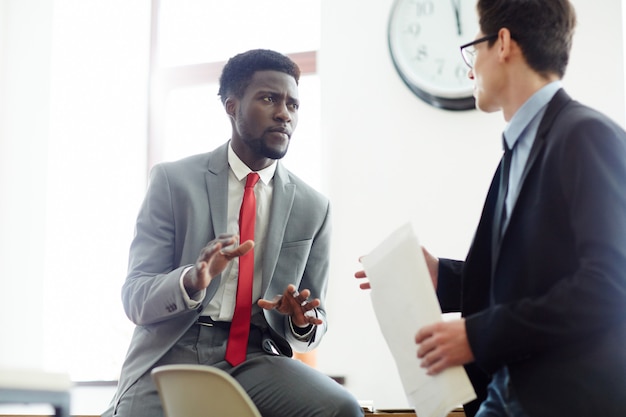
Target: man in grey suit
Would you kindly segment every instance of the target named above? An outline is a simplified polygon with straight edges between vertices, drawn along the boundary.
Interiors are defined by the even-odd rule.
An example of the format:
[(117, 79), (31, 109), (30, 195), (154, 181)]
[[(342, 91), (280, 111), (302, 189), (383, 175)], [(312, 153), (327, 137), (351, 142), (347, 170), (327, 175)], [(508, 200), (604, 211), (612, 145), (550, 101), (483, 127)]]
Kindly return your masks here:
[[(130, 249), (129, 272), (122, 291), (125, 312), (136, 325), (115, 396), (104, 416), (137, 417), (156, 417), (164, 415), (150, 373), (155, 366), (175, 363), (193, 363), (214, 366), (229, 372), (245, 389), (263, 416), (361, 416), (361, 408), (352, 395), (329, 377), (292, 358), (292, 348), (303, 353), (318, 346), (327, 328), (324, 304), (328, 278), (330, 227), (328, 200), (283, 167), (278, 160), (285, 155), (298, 120), (298, 94), (299, 68), (287, 56), (268, 50), (252, 50), (231, 58), (224, 68), (220, 81), (219, 94), (233, 126), (230, 141), (211, 152), (157, 165), (152, 169), (147, 194), (138, 216), (135, 236)], [(240, 260), (252, 251), (254, 262), (251, 322), (245, 359), (241, 363), (224, 360), (235, 308)], [(256, 223), (253, 241), (238, 242), (240, 209), (247, 174), (255, 172), (261, 177), (254, 189), (256, 200)]]

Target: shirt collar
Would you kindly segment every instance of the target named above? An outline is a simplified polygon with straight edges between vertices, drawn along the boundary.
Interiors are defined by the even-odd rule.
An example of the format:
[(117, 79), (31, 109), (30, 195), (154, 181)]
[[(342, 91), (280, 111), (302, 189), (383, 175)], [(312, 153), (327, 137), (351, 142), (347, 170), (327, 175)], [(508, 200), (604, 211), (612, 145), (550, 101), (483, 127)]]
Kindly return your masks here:
[[(231, 169), (239, 181), (246, 177), (252, 171), (236, 154), (232, 148), (231, 142), (229, 143), (228, 150), (228, 162)], [(277, 162), (275, 159), (272, 164), (265, 168), (258, 171), (256, 171), (259, 175), (261, 181), (265, 184), (269, 184), (275, 173), (277, 166)]]
[(547, 105), (556, 93), (562, 86), (561, 80), (557, 80), (546, 85), (533, 94), (520, 108), (514, 115), (509, 123), (504, 130), (504, 135), (509, 149), (513, 149), (517, 141), (524, 132), (527, 127), (533, 120)]

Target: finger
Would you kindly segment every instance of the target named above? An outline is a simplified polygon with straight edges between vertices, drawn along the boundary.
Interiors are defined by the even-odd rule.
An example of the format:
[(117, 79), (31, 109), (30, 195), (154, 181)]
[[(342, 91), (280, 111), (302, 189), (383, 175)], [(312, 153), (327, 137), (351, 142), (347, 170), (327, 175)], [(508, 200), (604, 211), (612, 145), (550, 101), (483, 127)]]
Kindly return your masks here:
[(316, 325), (320, 325), (324, 322), (322, 320), (317, 317), (307, 317), (308, 321), (309, 324)]
[(359, 270), (361, 271), (358, 271), (353, 275), (357, 278), (366, 278), (367, 276), (364, 270)]
[(428, 375), (435, 375), (446, 369), (445, 361), (439, 357), (434, 358), (430, 358), (421, 362), (420, 366), (426, 369)]
[[(438, 346), (432, 334), (426, 336), (422, 336), (419, 338), (420, 342), (417, 342), (419, 346), (417, 353), (418, 358), (424, 358), (436, 351)], [(418, 339), (416, 336), (416, 342)]]
[(317, 299), (311, 301), (307, 301), (311, 294), (310, 289), (303, 289), (302, 291), (298, 292), (294, 285), (294, 290), (291, 294), (296, 304), (304, 308), (305, 312), (306, 311), (310, 310), (319, 306), (321, 302)]
[(195, 266), (196, 271), (196, 275), (197, 277), (201, 277), (205, 272), (206, 271), (207, 263), (203, 261), (198, 261)]
[(303, 307), (307, 304), (307, 297), (304, 296), (296, 290), (297, 291), (291, 292), (291, 296), (295, 304), (296, 304)]
[(303, 301), (309, 298), (311, 294), (311, 293), (309, 289), (303, 289), (299, 294), (299, 300), (301, 300)]
[(221, 242), (217, 241), (213, 241), (203, 248), (198, 258), (198, 262), (208, 262), (214, 255), (220, 251), (223, 246)]
[(224, 248), (234, 245), (237, 243), (238, 237), (235, 235), (219, 235), (214, 241), (214, 243), (218, 243)]
[(262, 308), (265, 309), (269, 310), (273, 309), (278, 308), (281, 306), (282, 302), (282, 296), (280, 295), (276, 295), (272, 300), (260, 299), (257, 301), (257, 305)]
[(221, 251), (221, 254), (230, 260), (243, 255), (253, 248), (255, 244), (253, 240), (249, 240), (244, 242), (240, 245), (232, 249), (225, 249)]
[[(284, 295), (285, 299), (291, 299), (291, 301), (288, 301), (289, 303), (302, 305), (304, 300), (307, 298), (300, 295), (305, 293), (300, 293), (297, 289), (294, 284), (289, 284), (285, 290)], [(302, 290), (305, 291), (307, 290)]]
[(321, 301), (317, 298), (310, 301), (304, 301), (300, 304), (306, 312), (314, 309), (320, 306), (321, 305)]
[(364, 282), (359, 285), (360, 288), (365, 290), (367, 289), (371, 289), (370, 283), (368, 282)]
[(433, 329), (429, 326), (425, 326), (418, 330), (418, 331), (415, 336), (415, 343), (419, 344), (423, 342), (425, 340), (433, 335)]

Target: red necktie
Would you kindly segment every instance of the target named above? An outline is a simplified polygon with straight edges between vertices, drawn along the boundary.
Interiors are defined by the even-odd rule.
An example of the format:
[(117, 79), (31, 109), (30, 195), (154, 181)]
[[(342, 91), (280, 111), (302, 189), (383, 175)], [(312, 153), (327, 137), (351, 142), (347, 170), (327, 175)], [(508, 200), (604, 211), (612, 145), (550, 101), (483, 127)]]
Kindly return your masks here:
[[(254, 248), (239, 258), (239, 267), (236, 303), (228, 340), (225, 358), (233, 367), (245, 361), (249, 334), (252, 303), (252, 292), (254, 269)], [(252, 172), (247, 177), (239, 218), (240, 236), (240, 242), (242, 243), (248, 240), (254, 240), (254, 235), (256, 215), (256, 202), (254, 188), (259, 179), (259, 174)]]

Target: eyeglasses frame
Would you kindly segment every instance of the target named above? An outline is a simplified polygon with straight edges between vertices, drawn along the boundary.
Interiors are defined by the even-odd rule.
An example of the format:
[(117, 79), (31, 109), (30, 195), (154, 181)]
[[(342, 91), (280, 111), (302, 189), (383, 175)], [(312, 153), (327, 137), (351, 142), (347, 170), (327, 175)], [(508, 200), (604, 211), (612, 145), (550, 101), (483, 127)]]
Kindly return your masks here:
[(498, 34), (492, 34), (480, 38), (460, 46), (460, 50), (463, 60), (468, 67), (472, 70), (474, 65), (469, 63), (466, 57), (464, 50), (469, 47), (473, 46), (480, 43), (496, 39), (498, 36)]

